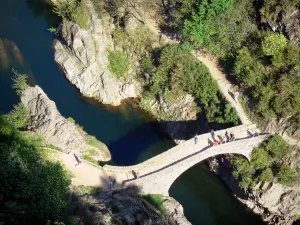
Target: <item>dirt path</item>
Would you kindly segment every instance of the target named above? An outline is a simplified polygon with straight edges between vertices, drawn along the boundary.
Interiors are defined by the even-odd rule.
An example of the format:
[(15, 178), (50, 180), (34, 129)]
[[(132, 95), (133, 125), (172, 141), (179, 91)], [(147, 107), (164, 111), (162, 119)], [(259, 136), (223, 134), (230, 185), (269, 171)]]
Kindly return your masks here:
[[(217, 82), (218, 86), (220, 90), (228, 101), (229, 101), (236, 110), (240, 119), (242, 124), (247, 125), (253, 124), (249, 118), (247, 116), (243, 108), (240, 103), (236, 103), (229, 93), (229, 91), (233, 91), (232, 86), (233, 86), (228, 79), (227, 79), (225, 74), (220, 70), (219, 69), (217, 65), (218, 65), (215, 58), (210, 57), (202, 55), (199, 53), (193, 52), (196, 58), (200, 60), (201, 62), (207, 66), (212, 76)], [(293, 145), (298, 145), (300, 148), (300, 141), (293, 138), (285, 134), (281, 136), (283, 137), (283, 138), (288, 144)]]
[[(77, 162), (73, 154), (67, 154), (50, 148), (46, 148), (47, 150), (52, 151), (51, 155), (53, 159), (62, 162), (65, 167), (72, 175), (72, 185), (77, 186), (81, 186), (79, 185), (98, 187), (108, 190), (110, 189), (110, 183), (112, 179), (116, 179), (116, 183), (114, 187), (115, 189), (121, 187), (121, 180), (125, 180), (126, 174), (122, 174), (108, 173), (103, 170), (101, 166), (94, 165), (84, 160), (83, 159), (79, 166), (75, 167)], [(111, 176), (111, 179), (108, 177)]]

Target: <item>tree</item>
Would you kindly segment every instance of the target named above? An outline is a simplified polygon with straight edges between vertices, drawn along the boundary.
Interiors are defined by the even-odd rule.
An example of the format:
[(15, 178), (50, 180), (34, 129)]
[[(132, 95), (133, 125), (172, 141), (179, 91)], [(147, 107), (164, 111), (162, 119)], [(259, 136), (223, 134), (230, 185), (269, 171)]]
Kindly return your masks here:
[(272, 168), (267, 168), (260, 174), (259, 178), (261, 181), (270, 182), (272, 181), (273, 177), (273, 173), (271, 169)]
[(268, 33), (264, 38), (263, 42), (262, 43), (262, 49), (265, 55), (268, 56), (274, 56), (281, 53), (283, 51), (287, 44), (287, 40), (284, 35), (275, 33)]
[(259, 147), (259, 148), (254, 149), (251, 155), (251, 165), (256, 169), (263, 169), (269, 166), (270, 162), (270, 158), (267, 152), (263, 148)]
[(17, 71), (13, 70), (14, 75), (13, 80), (13, 90), (14, 88), (16, 92), (19, 96), (22, 95), (23, 91), (27, 89), (30, 86), (27, 83), (28, 76), (25, 74), (19, 74)]
[(290, 186), (294, 184), (295, 182), (295, 172), (289, 165), (283, 164), (280, 168), (278, 176), (279, 180), (279, 183), (284, 184), (282, 185)]
[(70, 177), (61, 165), (50, 161), (42, 153), (34, 139), (26, 136), (21, 132), (17, 130), (15, 126), (8, 121), (0, 114), (0, 184), (0, 223), (9, 224), (46, 224), (46, 220), (57, 221), (61, 219), (67, 203), (67, 194), (70, 183)]
[(282, 137), (278, 135), (275, 135), (268, 139), (266, 146), (266, 150), (268, 151), (271, 156), (277, 160), (282, 160), (289, 152), (290, 154), (290, 149), (286, 142), (284, 141)]
[(257, 86), (255, 85), (262, 83), (264, 77), (266, 72), (264, 66), (252, 55), (250, 51), (247, 47), (243, 47), (238, 53), (237, 57), (236, 58), (233, 70), (234, 75), (238, 82), (243, 84), (247, 87)]
[(5, 118), (9, 123), (14, 124), (15, 127), (18, 128), (22, 128), (26, 126), (28, 122), (29, 118), (29, 113), (27, 109), (25, 108), (23, 104), (19, 103), (18, 105), (14, 105), (13, 111), (12, 109), (6, 116), (5, 114)]
[(197, 45), (201, 46), (206, 44), (210, 42), (210, 39), (213, 21), (220, 15), (229, 10), (233, 8), (234, 4), (234, 0), (211, 0), (210, 2), (207, 0), (203, 0), (199, 5), (198, 11), (192, 13), (191, 18), (184, 21), (184, 26), (183, 33), (185, 37), (189, 38), (194, 41)]

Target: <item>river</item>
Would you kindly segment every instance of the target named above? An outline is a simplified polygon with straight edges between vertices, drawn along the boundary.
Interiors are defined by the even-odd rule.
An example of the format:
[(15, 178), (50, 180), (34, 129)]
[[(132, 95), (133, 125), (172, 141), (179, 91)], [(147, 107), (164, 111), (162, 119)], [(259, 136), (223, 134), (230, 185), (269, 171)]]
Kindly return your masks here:
[[(12, 109), (13, 104), (17, 104), (19, 100), (12, 88), (12, 68), (16, 69), (21, 73), (26, 73), (29, 77), (29, 83), (33, 85), (37, 84), (42, 88), (51, 100), (55, 101), (58, 109), (63, 116), (72, 118), (90, 134), (95, 136), (107, 145), (111, 151), (114, 163), (118, 165), (131, 165), (149, 158), (166, 150), (175, 145), (173, 141), (167, 138), (159, 129), (158, 123), (147, 113), (130, 103), (125, 103), (120, 107), (114, 107), (106, 106), (84, 98), (66, 79), (53, 60), (52, 40), (56, 37), (46, 29), (57, 25), (58, 21), (52, 14), (48, 7), (36, 0), (27, 1), (13, 0), (0, 0), (0, 7), (0, 104), (0, 112), (5, 113)], [(195, 225), (232, 225), (239, 224), (248, 225), (262, 224), (261, 219), (247, 210), (234, 198), (231, 193), (218, 177), (207, 171), (205, 164), (198, 164), (180, 176), (171, 187), (170, 194), (183, 205), (186, 217)]]

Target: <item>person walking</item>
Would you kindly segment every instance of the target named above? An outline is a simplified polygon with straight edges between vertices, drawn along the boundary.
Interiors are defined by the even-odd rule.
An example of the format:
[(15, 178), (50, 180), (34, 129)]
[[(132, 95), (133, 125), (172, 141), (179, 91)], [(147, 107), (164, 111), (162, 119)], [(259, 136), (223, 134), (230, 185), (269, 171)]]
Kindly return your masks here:
[(238, 102), (238, 100), (239, 92), (235, 92), (234, 95), (234, 100), (237, 104)]
[(196, 145), (198, 142), (198, 136), (197, 134), (194, 138), (194, 141)]
[(230, 135), (230, 139), (231, 141), (235, 141), (235, 137), (233, 133), (231, 131)]
[(213, 139), (214, 141), (215, 139), (215, 132), (212, 128), (211, 131), (212, 132), (210, 132)]
[(78, 155), (77, 157), (74, 153), (75, 160), (76, 158), (77, 164), (74, 166), (76, 167), (80, 165), (81, 163), (81, 159)]

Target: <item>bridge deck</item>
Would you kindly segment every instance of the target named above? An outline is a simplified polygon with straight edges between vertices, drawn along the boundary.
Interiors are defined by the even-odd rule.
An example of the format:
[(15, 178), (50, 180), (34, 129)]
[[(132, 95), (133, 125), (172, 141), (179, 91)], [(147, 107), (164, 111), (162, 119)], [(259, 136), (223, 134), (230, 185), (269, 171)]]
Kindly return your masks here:
[[(121, 167), (105, 165), (103, 168), (106, 172), (112, 174), (116, 178), (118, 182), (123, 182), (125, 178), (126, 180), (130, 180), (136, 178), (132, 171), (138, 172), (139, 176), (143, 176), (144, 175), (160, 169), (165, 165), (170, 165), (175, 162), (184, 159), (186, 157), (209, 147), (208, 139), (212, 140), (211, 133), (201, 134), (203, 135), (198, 136), (198, 144), (195, 144), (194, 138), (186, 141), (154, 157), (139, 164), (132, 166), (123, 166)], [(234, 127), (223, 130), (215, 131), (217, 140), (219, 136), (225, 136), (225, 130), (229, 134), (231, 131), (235, 135), (236, 139), (241, 139), (249, 137), (248, 130), (252, 133), (257, 130), (255, 125), (242, 125)], [(224, 146), (228, 145), (232, 142), (221, 145)]]

